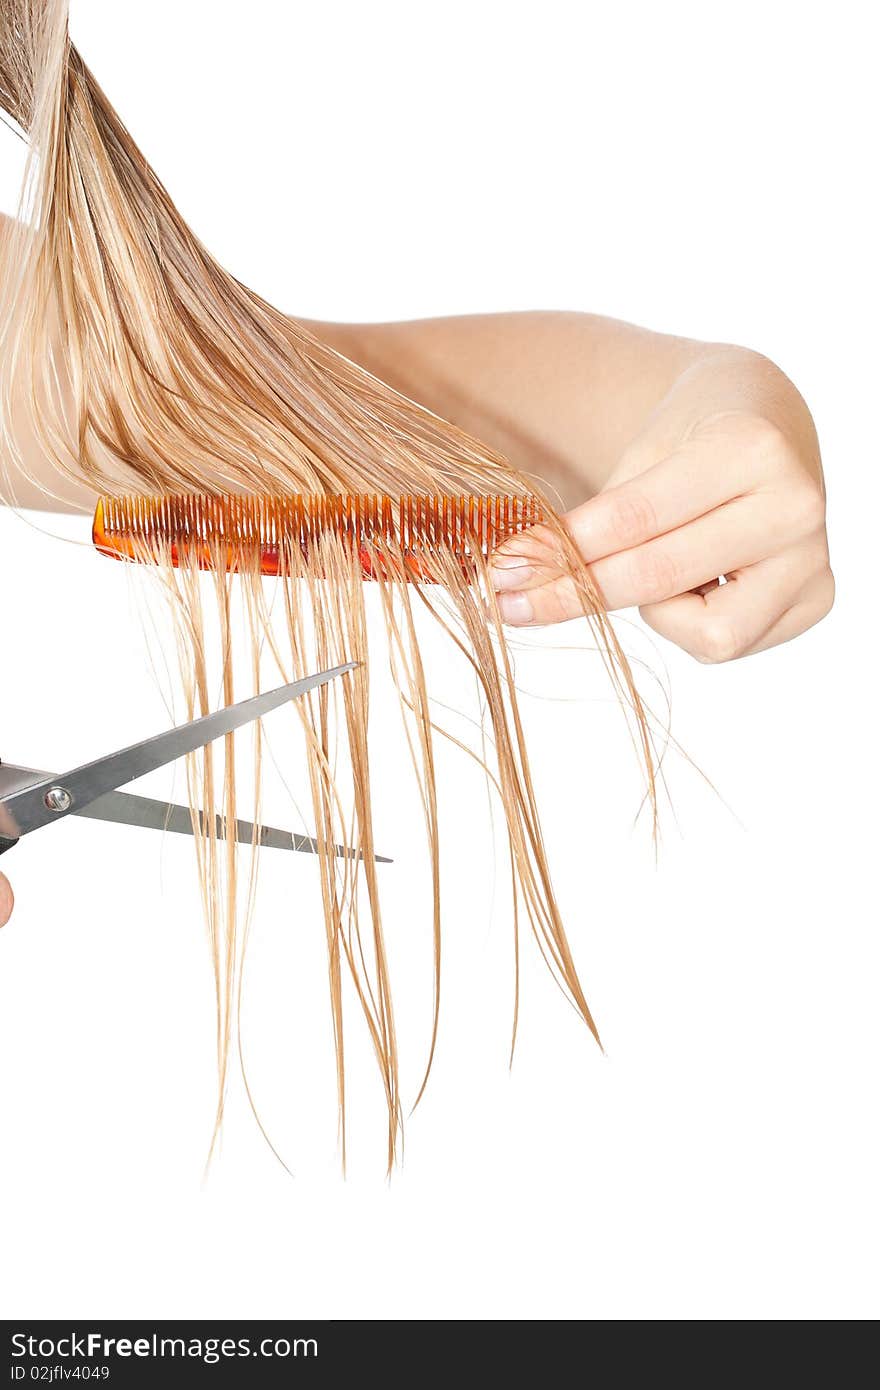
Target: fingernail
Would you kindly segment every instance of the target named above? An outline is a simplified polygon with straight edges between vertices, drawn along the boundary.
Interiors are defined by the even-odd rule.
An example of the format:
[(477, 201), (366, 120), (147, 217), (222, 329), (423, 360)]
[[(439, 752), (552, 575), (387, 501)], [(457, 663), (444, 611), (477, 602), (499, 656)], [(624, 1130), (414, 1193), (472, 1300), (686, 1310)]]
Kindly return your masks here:
[(499, 609), (503, 622), (512, 625), (524, 625), (530, 623), (534, 616), (532, 603), (527, 593), (519, 592), (500, 594), (498, 600)]
[(502, 556), (495, 560), (490, 568), (490, 578), (496, 592), (506, 590), (517, 589), (530, 580), (533, 574), (533, 567), (518, 557), (512, 557), (509, 565)]

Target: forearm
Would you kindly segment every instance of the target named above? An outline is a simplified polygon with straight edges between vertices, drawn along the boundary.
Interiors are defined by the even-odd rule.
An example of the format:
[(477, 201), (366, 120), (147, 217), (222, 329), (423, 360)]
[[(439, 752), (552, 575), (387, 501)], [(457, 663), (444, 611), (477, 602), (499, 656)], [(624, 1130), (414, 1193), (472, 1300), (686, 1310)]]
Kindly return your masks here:
[[(559, 312), (530, 312), (377, 324), (336, 324), (306, 321), (306, 326), (328, 344), (413, 399), (498, 449), (569, 508), (600, 491), (661, 402), (666, 412), (687, 412), (696, 396), (723, 412), (757, 407), (807, 444), (819, 459), (810, 417), (798, 393), (778, 369), (757, 354), (657, 333), (594, 315)], [(3, 457), (4, 499), (25, 506), (88, 509), (93, 499), (89, 488), (71, 482), (76, 460), (67, 460), (67, 477), (51, 463), (29, 426), (26, 412), (13, 401), (13, 429), (17, 458)], [(58, 338), (52, 369), (63, 383), (66, 377), (63, 344)]]
[(565, 506), (575, 505), (602, 488), (624, 451), (678, 379), (710, 350), (704, 343), (660, 334), (595, 315), (558, 312), (528, 312), (369, 325), (306, 323), (317, 336), (391, 385), (500, 450), (517, 466), (560, 495)]

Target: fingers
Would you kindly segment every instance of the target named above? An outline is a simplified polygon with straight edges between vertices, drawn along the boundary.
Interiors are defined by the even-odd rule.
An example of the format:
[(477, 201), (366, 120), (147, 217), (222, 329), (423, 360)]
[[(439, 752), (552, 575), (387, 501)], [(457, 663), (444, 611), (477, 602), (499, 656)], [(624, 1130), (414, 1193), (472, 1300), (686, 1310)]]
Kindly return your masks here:
[[(724, 660), (785, 640), (825, 616), (833, 596), (833, 582), (828, 565), (821, 477), (774, 422), (742, 411), (721, 411), (684, 433), (677, 448), (651, 463), (656, 440), (636, 441), (621, 461), (616, 479), (604, 492), (563, 518), (603, 606), (609, 610), (638, 606), (651, 626), (704, 661)], [(492, 558), (491, 574), (502, 619), (511, 626), (545, 625), (581, 616), (584, 606), (555, 536), (548, 528), (537, 527), (508, 541)], [(728, 576), (732, 582), (719, 585), (718, 575)]]
[(610, 555), (633, 548), (684, 525), (747, 493), (757, 480), (754, 459), (742, 450), (722, 447), (717, 450), (709, 468), (699, 442), (693, 439), (636, 477), (609, 488), (567, 515), (567, 523), (582, 556), (589, 564)]
[(8, 921), (11, 915), (14, 904), (14, 898), (11, 886), (6, 876), (0, 873), (0, 927), (4, 926)]
[(654, 630), (683, 648), (704, 664), (724, 662), (769, 648), (800, 634), (825, 616), (833, 604), (834, 580), (828, 565), (821, 558), (818, 567), (810, 561), (814, 558), (792, 552), (787, 555), (769, 559), (732, 574), (728, 582), (703, 594), (687, 593), (641, 609), (643, 620)]
[(801, 600), (795, 604), (764, 634), (762, 638), (740, 655), (751, 655), (784, 643), (800, 635), (828, 615), (834, 603), (835, 585), (833, 574), (829, 569), (806, 590)]
[(491, 557), (490, 578), (496, 591), (515, 590), (528, 586), (532, 587), (558, 575), (560, 568), (558, 540), (548, 528), (542, 525), (536, 525), (508, 539)]
[[(722, 435), (713, 445), (712, 466), (707, 466), (704, 440), (695, 437), (638, 475), (612, 486), (566, 515), (566, 524), (585, 562), (590, 563), (618, 552), (629, 550), (665, 533), (678, 528), (748, 492), (761, 478), (755, 452), (742, 447), (737, 435)], [(552, 577), (555, 566), (556, 541), (545, 528), (536, 527), (512, 538), (499, 549), (492, 561), (493, 580), (498, 591), (531, 587)], [(629, 466), (624, 458), (621, 472)]]
[[(721, 575), (759, 562), (777, 545), (790, 541), (781, 522), (754, 497), (743, 497), (635, 548), (610, 555), (590, 564), (590, 572), (607, 610), (657, 604), (707, 583)], [(568, 576), (547, 579), (548, 570), (530, 564), (527, 571), (510, 569), (520, 582), (515, 590), (501, 589), (498, 599), (503, 620), (514, 625), (544, 624), (578, 616), (583, 610), (574, 585)]]
[[(565, 522), (582, 558), (589, 564), (618, 552), (629, 550), (691, 521), (731, 499), (730, 489), (720, 485), (716, 471), (700, 467), (692, 451), (682, 451), (656, 464), (639, 477), (609, 489), (567, 514)], [(497, 592), (537, 587), (558, 575), (557, 542), (545, 527), (534, 527), (510, 539), (492, 557), (492, 578)]]
[(757, 498), (747, 497), (737, 499), (691, 522), (632, 549), (605, 557), (591, 566), (592, 576), (609, 610), (657, 603), (705, 584), (718, 576), (753, 564), (766, 557), (778, 543), (785, 544), (791, 537), (779, 534), (778, 521)]
[(572, 580), (568, 576), (547, 582), (531, 590), (497, 593), (497, 600), (502, 622), (512, 626), (524, 626), (552, 624), (583, 616), (585, 607)]

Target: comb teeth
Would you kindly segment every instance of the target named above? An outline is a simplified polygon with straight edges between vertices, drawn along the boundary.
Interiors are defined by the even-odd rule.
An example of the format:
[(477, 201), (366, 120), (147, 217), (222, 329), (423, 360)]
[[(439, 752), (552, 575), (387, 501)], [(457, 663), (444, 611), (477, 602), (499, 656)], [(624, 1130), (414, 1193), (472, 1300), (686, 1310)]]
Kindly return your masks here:
[(457, 496), (407, 495), (403, 496), (314, 494), (279, 496), (185, 494), (162, 497), (101, 498), (96, 511), (92, 540), (102, 552), (116, 557), (147, 561), (166, 555), (174, 566), (185, 556), (207, 569), (251, 568), (258, 554), (261, 574), (278, 575), (296, 550), (305, 556), (319, 549), (322, 538), (337, 536), (358, 554), (365, 579), (393, 570), (392, 556), (404, 564), (407, 577), (433, 581), (439, 578), (430, 561), (442, 551), (456, 557), (465, 567), (472, 566), (478, 553), (486, 557), (505, 540), (544, 519), (539, 499), (531, 495)]

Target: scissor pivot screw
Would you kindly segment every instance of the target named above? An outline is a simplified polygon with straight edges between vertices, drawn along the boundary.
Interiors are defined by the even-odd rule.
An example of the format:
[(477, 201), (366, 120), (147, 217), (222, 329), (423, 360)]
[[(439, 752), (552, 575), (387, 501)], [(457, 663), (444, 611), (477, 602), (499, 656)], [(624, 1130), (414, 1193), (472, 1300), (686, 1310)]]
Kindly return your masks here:
[(62, 786), (51, 787), (46, 793), (43, 801), (48, 809), (55, 812), (67, 812), (71, 807), (73, 799), (70, 792)]

